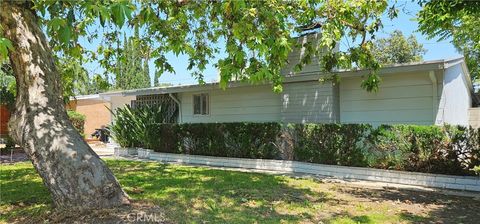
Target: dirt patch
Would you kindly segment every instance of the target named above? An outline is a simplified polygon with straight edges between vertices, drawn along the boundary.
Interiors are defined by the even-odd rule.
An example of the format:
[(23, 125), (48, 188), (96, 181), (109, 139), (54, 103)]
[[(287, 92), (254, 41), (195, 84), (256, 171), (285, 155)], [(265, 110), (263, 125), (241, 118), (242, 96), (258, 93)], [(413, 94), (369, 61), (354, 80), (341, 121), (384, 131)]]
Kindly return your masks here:
[(341, 201), (346, 201), (350, 206), (354, 205), (357, 212), (367, 208), (371, 210), (386, 208), (388, 213), (398, 215), (405, 221), (416, 223), (477, 223), (480, 218), (480, 194), (476, 197), (471, 197), (447, 195), (437, 192), (404, 189), (384, 188), (353, 187), (346, 184), (342, 185), (331, 185), (330, 190), (334, 191), (337, 199)]

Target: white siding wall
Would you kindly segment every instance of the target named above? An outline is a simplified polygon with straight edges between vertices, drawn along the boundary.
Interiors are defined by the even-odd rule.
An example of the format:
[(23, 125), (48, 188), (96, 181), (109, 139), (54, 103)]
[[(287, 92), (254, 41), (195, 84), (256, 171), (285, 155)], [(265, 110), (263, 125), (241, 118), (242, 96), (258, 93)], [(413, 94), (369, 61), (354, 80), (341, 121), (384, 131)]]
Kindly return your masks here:
[(335, 95), (335, 87), (330, 83), (323, 84), (317, 81), (309, 81), (311, 82), (290, 83), (284, 84), (284, 90), (282, 94), (282, 98), (281, 121), (292, 123), (332, 123), (338, 121), (338, 98), (336, 93)]
[[(428, 72), (418, 72), (414, 73), (403, 73), (384, 75), (378, 92), (375, 93), (366, 91), (360, 87), (361, 79), (360, 77), (343, 78), (340, 83), (340, 117), (341, 123), (369, 123), (373, 125), (388, 124), (422, 124), (429, 125), (434, 124), (434, 119), (436, 112), (434, 106), (438, 100)], [(441, 84), (437, 90), (437, 95), (441, 88)]]
[(442, 123), (459, 125), (463, 125), (465, 126), (469, 124), (468, 110), (471, 106), (471, 100), (470, 91), (465, 77), (462, 69), (461, 64), (456, 64), (446, 69), (444, 77), (443, 82), (444, 87), (441, 96), (439, 107), (439, 112), (437, 116), (437, 123), (443, 124)]
[(111, 99), (110, 103), (111, 101), (112, 110), (114, 111), (118, 108), (124, 107), (126, 105), (130, 105), (132, 100), (135, 100), (136, 98), (136, 96), (112, 96)]
[[(114, 111), (119, 108), (121, 108), (128, 104), (129, 106), (131, 102), (131, 100), (135, 100), (136, 97), (134, 96), (112, 96), (110, 99), (111, 110)], [(110, 121), (113, 122), (114, 118), (113, 114), (111, 117), (110, 115)]]
[[(305, 52), (305, 47), (296, 47), (291, 50), (293, 51), (288, 55), (288, 63), (282, 69), (281, 74), (287, 75), (293, 73), (301, 74), (302, 73), (311, 73), (313, 72), (318, 73), (320, 70), (320, 61), (318, 57), (312, 57), (310, 64), (304, 65), (301, 71), (297, 72), (294, 71), (294, 68), (300, 61), (304, 56)], [(314, 34), (305, 36), (297, 38), (297, 43), (302, 45), (308, 42), (312, 42), (314, 48), (318, 49), (318, 41), (320, 38), (320, 34)]]
[[(190, 92), (180, 93), (179, 96), (182, 106), (182, 123), (189, 123), (214, 122), (257, 122), (280, 121), (280, 109), (281, 107), (280, 94), (274, 93), (270, 85), (265, 85), (263, 86), (253, 86), (232, 88), (228, 88), (225, 90), (218, 89), (195, 92)], [(193, 115), (193, 95), (200, 93), (209, 93), (209, 103), (210, 115)]]

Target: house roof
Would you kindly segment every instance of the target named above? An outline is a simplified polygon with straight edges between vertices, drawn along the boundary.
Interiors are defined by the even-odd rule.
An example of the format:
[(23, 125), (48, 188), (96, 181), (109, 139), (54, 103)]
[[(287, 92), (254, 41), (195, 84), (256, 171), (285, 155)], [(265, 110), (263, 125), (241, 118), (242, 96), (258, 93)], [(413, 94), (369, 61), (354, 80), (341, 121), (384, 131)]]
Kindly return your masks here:
[[(469, 85), (472, 90), (473, 88), (470, 79), (469, 73), (463, 57), (444, 60), (436, 60), (399, 64), (394, 64), (385, 66), (379, 70), (380, 75), (419, 71), (423, 71), (442, 70), (461, 63), (466, 77), (470, 82)], [(186, 85), (182, 85), (163, 87), (155, 87), (139, 89), (107, 92), (98, 94), (103, 98), (109, 98), (113, 96), (129, 96), (138, 95), (161, 94), (188, 92), (215, 89), (219, 88), (218, 82), (212, 82), (214, 83)], [(333, 73), (327, 73), (318, 71), (316, 72), (301, 73), (292, 75), (285, 75), (284, 83), (311, 81), (316, 81), (325, 76)], [(356, 77), (368, 74), (370, 70), (354, 69), (352, 70), (338, 70), (333, 72), (341, 77)], [(233, 87), (250, 86), (251, 84), (234, 81), (229, 84), (229, 87)]]
[(100, 100), (102, 99), (99, 94), (93, 94), (89, 95), (79, 95), (72, 97), (70, 97), (70, 100)]

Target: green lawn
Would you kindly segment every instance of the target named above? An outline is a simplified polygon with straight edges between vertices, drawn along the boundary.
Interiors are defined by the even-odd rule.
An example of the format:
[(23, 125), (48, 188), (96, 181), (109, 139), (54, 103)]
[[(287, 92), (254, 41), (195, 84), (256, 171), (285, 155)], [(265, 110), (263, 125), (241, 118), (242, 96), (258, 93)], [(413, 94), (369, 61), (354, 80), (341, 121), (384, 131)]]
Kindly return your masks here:
[[(466, 197), (447, 196), (435, 193), (388, 189), (372, 189), (359, 187), (351, 184), (331, 183), (305, 178), (298, 179), (284, 176), (221, 170), (214, 169), (154, 163), (113, 160), (106, 161), (134, 202), (157, 206), (171, 222), (181, 223), (320, 223), (384, 223), (451, 222), (467, 222), (480, 219), (480, 215), (475, 211), (480, 211), (480, 202)], [(41, 222), (47, 220), (52, 213), (48, 191), (43, 186), (39, 177), (29, 163), (18, 163), (14, 165), (1, 165), (0, 170), (0, 222), (23, 222), (35, 220)]]

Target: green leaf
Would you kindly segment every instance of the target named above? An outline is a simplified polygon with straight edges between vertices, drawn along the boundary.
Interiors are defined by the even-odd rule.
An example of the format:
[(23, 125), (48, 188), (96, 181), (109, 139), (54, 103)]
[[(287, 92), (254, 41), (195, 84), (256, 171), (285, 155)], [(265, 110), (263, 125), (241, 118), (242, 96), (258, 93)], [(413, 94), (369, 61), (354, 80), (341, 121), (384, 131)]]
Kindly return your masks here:
[(64, 19), (60, 18), (57, 17), (52, 19), (48, 22), (48, 26), (49, 26), (51, 30), (56, 31), (60, 29), (62, 27), (66, 25), (66, 21)]
[(113, 16), (113, 21), (117, 26), (122, 27), (125, 21), (125, 17), (123, 9), (121, 6), (122, 5), (118, 3), (116, 4), (115, 4), (111, 7), (111, 11)]
[(8, 55), (8, 50), (12, 50), (14, 49), (12, 44), (11, 41), (3, 37), (0, 37), (0, 62), (2, 62), (7, 59)]
[(121, 27), (124, 25), (125, 21), (126, 18), (130, 19), (132, 18), (133, 6), (129, 5), (130, 4), (126, 1), (123, 1), (112, 5), (111, 10), (111, 11), (113, 15), (113, 20), (116, 25), (120, 27)]
[(71, 36), (71, 27), (69, 26), (64, 26), (59, 30), (59, 34), (58, 32), (60, 42), (64, 44), (68, 44), (70, 40)]

